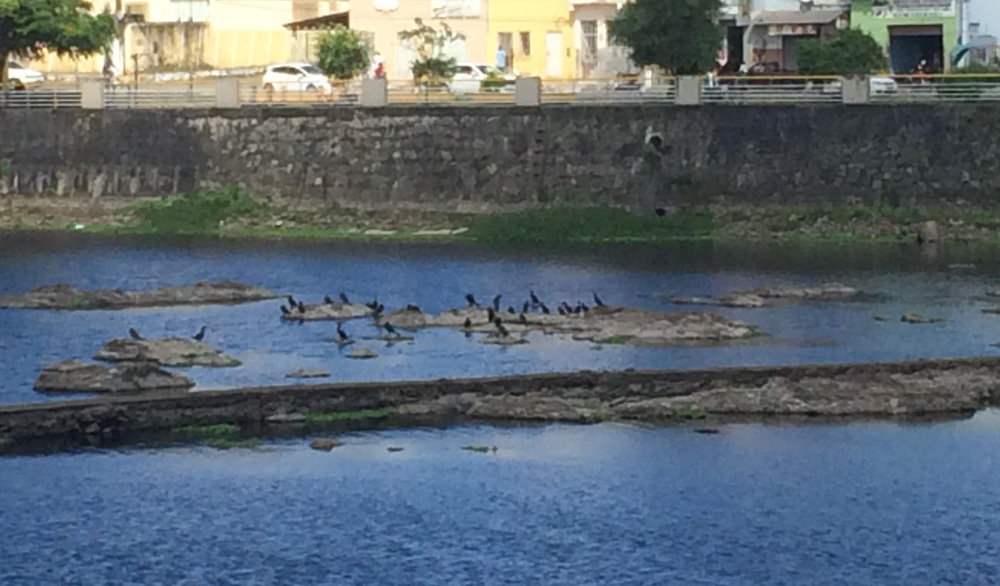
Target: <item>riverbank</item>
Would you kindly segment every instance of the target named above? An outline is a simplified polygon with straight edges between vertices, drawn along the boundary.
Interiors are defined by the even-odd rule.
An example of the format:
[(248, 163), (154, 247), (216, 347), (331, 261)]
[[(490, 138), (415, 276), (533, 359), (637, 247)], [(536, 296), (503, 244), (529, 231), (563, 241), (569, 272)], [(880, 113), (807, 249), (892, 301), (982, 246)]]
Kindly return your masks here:
[(664, 215), (631, 213), (617, 208), (544, 208), (497, 214), (443, 212), (403, 207), (387, 212), (338, 207), (294, 208), (267, 205), (236, 194), (238, 204), (229, 208), (193, 199), (193, 204), (180, 207), (175, 202), (188, 202), (185, 198), (141, 200), (107, 197), (85, 201), (60, 198), (5, 197), (0, 202), (0, 230), (54, 230), (109, 234), (181, 234), (210, 235), (227, 238), (267, 238), (356, 240), (449, 241), (489, 243), (661, 243), (683, 241), (757, 241), (908, 242), (916, 240), (918, 225), (929, 220), (938, 223), (940, 241), (967, 242), (1000, 242), (1000, 215), (992, 210), (952, 206), (940, 208), (836, 205), (729, 205), (725, 203), (660, 210)]
[(267, 387), (0, 406), (0, 452), (51, 451), (89, 445), (121, 445), (150, 439), (179, 441), (196, 439), (201, 429), (210, 440), (222, 428), (228, 441), (263, 435), (312, 434), (319, 430), (492, 421), (586, 423), (615, 420), (707, 426), (720, 419), (767, 420), (778, 418), (920, 418), (972, 413), (1000, 400), (1000, 356), (882, 363), (648, 371), (595, 372), (404, 382)]

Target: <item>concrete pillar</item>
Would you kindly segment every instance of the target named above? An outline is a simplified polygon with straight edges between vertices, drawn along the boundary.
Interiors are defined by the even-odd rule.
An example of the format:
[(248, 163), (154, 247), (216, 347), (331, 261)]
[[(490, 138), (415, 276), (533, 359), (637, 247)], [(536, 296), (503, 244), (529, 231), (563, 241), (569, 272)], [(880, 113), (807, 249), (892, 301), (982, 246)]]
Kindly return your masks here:
[(104, 90), (104, 84), (103, 80), (85, 80), (81, 82), (81, 107), (84, 109), (104, 109), (105, 105)]
[(216, 93), (216, 108), (225, 109), (236, 109), (240, 107), (239, 90), (239, 79), (234, 77), (217, 78), (215, 85)]
[(515, 80), (515, 106), (539, 106), (541, 103), (541, 80), (537, 77), (522, 77)]
[(383, 77), (379, 78), (367, 78), (362, 80), (361, 95), (361, 105), (364, 107), (385, 107), (388, 103), (388, 89), (387, 78)]
[(858, 75), (856, 76), (849, 76), (842, 79), (842, 103), (847, 104), (865, 104), (870, 102), (870, 78), (866, 75)]
[(701, 76), (678, 76), (677, 81), (676, 104), (686, 106), (697, 105), (701, 105), (702, 87), (703, 80)]

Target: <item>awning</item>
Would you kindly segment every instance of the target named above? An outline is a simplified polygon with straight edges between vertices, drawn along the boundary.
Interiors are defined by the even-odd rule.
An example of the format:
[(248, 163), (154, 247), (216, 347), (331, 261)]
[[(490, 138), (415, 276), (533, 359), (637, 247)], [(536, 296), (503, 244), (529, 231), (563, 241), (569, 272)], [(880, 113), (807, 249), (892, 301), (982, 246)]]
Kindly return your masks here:
[(769, 11), (763, 12), (753, 19), (753, 25), (824, 25), (832, 23), (848, 12), (837, 10), (809, 10), (807, 11)]
[(318, 17), (298, 21), (282, 25), (287, 29), (294, 31), (323, 30), (331, 29), (338, 25), (341, 25), (349, 28), (349, 11), (343, 11), (345, 12), (333, 13)]

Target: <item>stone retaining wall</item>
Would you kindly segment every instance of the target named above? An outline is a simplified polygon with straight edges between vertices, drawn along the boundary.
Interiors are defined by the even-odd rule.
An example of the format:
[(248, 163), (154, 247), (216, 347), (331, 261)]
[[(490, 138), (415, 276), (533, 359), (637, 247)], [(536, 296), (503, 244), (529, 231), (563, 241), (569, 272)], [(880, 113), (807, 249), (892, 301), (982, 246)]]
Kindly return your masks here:
[(713, 415), (759, 418), (776, 416), (901, 417), (973, 412), (1000, 398), (1000, 357), (963, 359), (843, 365), (819, 365), (660, 371), (588, 372), (460, 380), (267, 387), (161, 396), (106, 397), (84, 400), (0, 406), (0, 446), (9, 449), (38, 440), (57, 439), (69, 445), (84, 443), (116, 443), (136, 434), (199, 424), (235, 423), (248, 430), (266, 430), (268, 417), (280, 414), (343, 411), (395, 407), (402, 417), (423, 418), (432, 417), (473, 420), (509, 419), (551, 421), (590, 421), (608, 418), (668, 420), (691, 410)]
[(364, 209), (409, 208), (436, 211), (476, 212), (562, 202), (625, 205), (641, 209), (720, 197), (732, 203), (930, 204), (966, 202), (986, 207), (994, 204), (1000, 181), (997, 166), (1000, 120), (992, 105), (743, 106), (686, 108), (630, 104), (618, 106), (545, 106), (540, 108), (427, 106), (402, 106), (371, 110), (354, 107), (163, 111), (145, 110), (0, 110), (0, 195), (39, 195), (84, 198), (155, 196), (221, 186), (242, 186), (252, 195), (279, 204), (310, 208), (339, 206)]

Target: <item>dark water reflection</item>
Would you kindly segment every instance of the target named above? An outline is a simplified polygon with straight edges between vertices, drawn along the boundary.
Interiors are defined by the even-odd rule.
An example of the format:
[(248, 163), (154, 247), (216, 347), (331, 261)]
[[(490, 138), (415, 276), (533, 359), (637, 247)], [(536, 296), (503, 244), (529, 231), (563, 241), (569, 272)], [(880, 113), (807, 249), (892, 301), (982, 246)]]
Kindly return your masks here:
[[(345, 445), (329, 453), (309, 450), (304, 439), (276, 441), (256, 450), (216, 451), (195, 446), (151, 450), (139, 449), (0, 459), (0, 582), (6, 586), (124, 584), (274, 585), (281, 584), (408, 585), (412, 584), (679, 585), (832, 585), (995, 584), (1000, 571), (1000, 508), (993, 488), (1000, 483), (1000, 414), (987, 411), (969, 420), (931, 425), (866, 424), (801, 427), (732, 425), (716, 436), (697, 435), (684, 428), (648, 429), (612, 425), (521, 428), (465, 427), (444, 430), (405, 430), (344, 435)], [(459, 447), (472, 443), (498, 446), (496, 455), (463, 452)], [(390, 454), (387, 446), (402, 446), (406, 451)]]
[[(834, 280), (887, 296), (882, 301), (792, 306), (761, 309), (718, 309), (722, 313), (762, 327), (773, 336), (769, 343), (726, 347), (650, 349), (611, 346), (600, 349), (557, 336), (531, 335), (529, 345), (506, 348), (485, 346), (452, 330), (418, 331), (415, 343), (392, 346), (364, 343), (381, 354), (375, 361), (351, 361), (324, 339), (333, 335), (333, 323), (286, 324), (279, 321), (278, 302), (228, 306), (81, 312), (1, 310), (0, 320), (0, 403), (47, 400), (30, 389), (42, 366), (65, 358), (87, 358), (109, 338), (123, 336), (131, 326), (149, 336), (192, 335), (203, 323), (209, 326), (208, 341), (245, 362), (236, 369), (187, 369), (201, 388), (285, 383), (284, 375), (298, 368), (325, 368), (342, 381), (417, 379), (593, 369), (698, 367), (702, 366), (860, 361), (991, 354), (1000, 338), (1000, 316), (983, 315), (980, 310), (991, 305), (981, 294), (997, 282), (999, 247), (954, 245), (930, 251), (911, 245), (797, 245), (685, 244), (652, 247), (638, 246), (529, 249), (494, 249), (461, 245), (240, 241), (18, 233), (0, 236), (0, 295), (64, 281), (83, 288), (143, 289), (227, 278), (292, 292), (311, 303), (342, 290), (361, 300), (377, 295), (390, 308), (413, 302), (432, 312), (462, 304), (466, 291), (485, 299), (502, 292), (504, 305), (521, 303), (532, 287), (546, 299), (587, 300), (595, 290), (608, 302), (667, 310), (693, 310), (663, 301), (657, 294), (721, 294), (731, 290), (780, 283), (813, 284)], [(897, 322), (907, 310), (948, 320), (940, 325), (912, 326)], [(354, 335), (375, 334), (369, 323), (354, 320), (345, 327)], [(889, 322), (874, 322), (875, 314), (890, 317)]]

